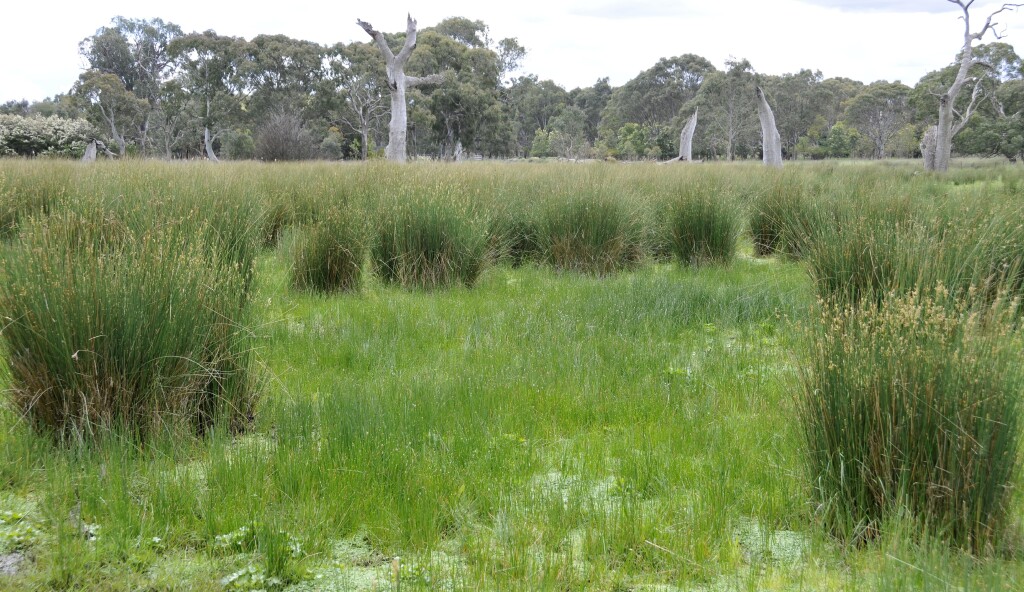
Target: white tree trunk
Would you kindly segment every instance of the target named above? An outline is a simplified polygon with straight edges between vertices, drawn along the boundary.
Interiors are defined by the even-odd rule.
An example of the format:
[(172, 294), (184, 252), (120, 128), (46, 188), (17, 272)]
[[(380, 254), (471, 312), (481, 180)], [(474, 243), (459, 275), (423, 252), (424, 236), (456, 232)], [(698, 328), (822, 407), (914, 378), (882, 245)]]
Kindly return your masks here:
[(765, 165), (773, 167), (782, 167), (781, 137), (777, 129), (775, 118), (771, 108), (767, 101), (762, 89), (757, 86), (756, 93), (758, 100), (758, 113), (761, 125), (763, 143), (763, 161)]
[(931, 126), (926, 131), (921, 140), (920, 146), (926, 170), (931, 171), (936, 170), (936, 166), (937, 130), (937, 126)]
[[(971, 32), (969, 9), (975, 0), (946, 0), (962, 8), (964, 27), (964, 40), (960, 55), (960, 62), (956, 77), (947, 91), (940, 96), (938, 125), (934, 128), (934, 153), (932, 158), (925, 152), (925, 169), (943, 172), (947, 171), (951, 157), (952, 139), (966, 124), (971, 116), (980, 96), (980, 86), (976, 85), (969, 105), (957, 122), (957, 114), (954, 109), (957, 98), (964, 84), (968, 81), (970, 69), (979, 62), (973, 55), (973, 42), (982, 39), (991, 29), (997, 38), (1001, 36), (995, 28), (997, 24), (992, 19), (1001, 12), (1021, 6), (1021, 4), (1004, 3), (1000, 8), (990, 14), (981, 30), (975, 33)], [(922, 152), (926, 148), (922, 139)]]
[(214, 151), (213, 146), (213, 138), (210, 131), (209, 127), (204, 127), (204, 141), (205, 151), (207, 156), (210, 161), (215, 162), (220, 162)]
[[(388, 80), (391, 84), (391, 115), (389, 127), (389, 142), (384, 152), (388, 161), (403, 162), (407, 161), (407, 133), (408, 127), (406, 93), (406, 78), (403, 71), (396, 71), (393, 80)], [(389, 79), (392, 77), (389, 67)]]
[(695, 109), (694, 113), (683, 127), (680, 138), (680, 151), (678, 160), (683, 161), (692, 161), (692, 142), (695, 131), (699, 109)]
[(124, 157), (126, 153), (126, 141), (123, 135), (118, 131), (115, 119), (115, 108), (112, 106), (108, 113), (101, 102), (99, 106), (100, 108), (101, 114), (110, 126), (112, 139), (117, 143), (120, 157)]
[(83, 162), (92, 162), (96, 161), (97, 155), (97, 145), (95, 140), (89, 143), (81, 160)]
[(204, 146), (207, 157), (212, 162), (219, 162), (213, 148), (213, 141), (214, 139), (210, 131), (209, 124), (211, 113), (211, 101), (208, 96), (206, 99), (206, 118), (204, 122)]
[(417, 32), (415, 20), (409, 15), (407, 19), (407, 29), (405, 42), (399, 54), (395, 55), (388, 45), (384, 36), (367, 22), (357, 20), (357, 24), (374, 40), (385, 60), (391, 98), (391, 117), (389, 127), (389, 142), (385, 152), (387, 160), (398, 162), (405, 162), (407, 158), (407, 110), (406, 93), (407, 89), (423, 84), (435, 84), (443, 81), (443, 76), (436, 74), (420, 78), (405, 75), (404, 69), (416, 45)]

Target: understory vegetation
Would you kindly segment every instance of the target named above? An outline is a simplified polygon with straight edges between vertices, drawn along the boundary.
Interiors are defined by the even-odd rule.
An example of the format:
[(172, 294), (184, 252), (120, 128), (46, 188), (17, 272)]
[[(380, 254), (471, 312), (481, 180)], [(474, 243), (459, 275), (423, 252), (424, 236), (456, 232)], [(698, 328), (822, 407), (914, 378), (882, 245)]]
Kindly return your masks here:
[(425, 165), (78, 163), (10, 160), (0, 167), (0, 588), (32, 590), (922, 590), (1016, 590), (1024, 586), (1024, 509), (1020, 495), (1021, 309), (1024, 245), (1020, 198), (1024, 169), (971, 162), (940, 176), (916, 174), (914, 164), (807, 164), (776, 171), (748, 165), (498, 164)]

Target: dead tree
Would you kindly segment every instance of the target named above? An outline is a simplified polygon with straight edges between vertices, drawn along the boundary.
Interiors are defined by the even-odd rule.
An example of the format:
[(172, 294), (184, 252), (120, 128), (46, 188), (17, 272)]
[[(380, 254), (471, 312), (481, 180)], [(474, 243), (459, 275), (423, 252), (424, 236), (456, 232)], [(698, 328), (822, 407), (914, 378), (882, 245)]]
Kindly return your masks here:
[(83, 162), (95, 162), (97, 155), (97, 144), (95, 140), (94, 140), (88, 144), (81, 160)]
[(772, 110), (766, 99), (763, 91), (760, 87), (756, 87), (756, 94), (758, 101), (758, 111), (762, 132), (763, 160), (764, 164), (771, 167), (782, 167), (781, 137), (777, 129), (775, 118)]
[(686, 162), (692, 161), (692, 142), (697, 122), (698, 113), (699, 107), (694, 112), (683, 127), (680, 138), (680, 151), (678, 160)]
[(395, 55), (389, 46), (384, 36), (370, 24), (358, 19), (357, 23), (374, 40), (386, 62), (386, 69), (391, 101), (391, 115), (389, 127), (389, 141), (385, 153), (388, 161), (405, 162), (407, 158), (407, 106), (406, 93), (409, 88), (429, 84), (439, 84), (444, 78), (442, 74), (434, 74), (422, 77), (409, 76), (405, 75), (405, 68), (416, 45), (417, 32), (415, 20), (409, 14), (405, 42), (399, 53)]
[[(981, 61), (973, 55), (974, 42), (981, 40), (990, 30), (997, 39), (1002, 37), (993, 18), (1006, 10), (1018, 8), (1024, 4), (1012, 3), (1004, 3), (1000, 8), (989, 15), (980, 31), (972, 33), (969, 10), (976, 0), (946, 0), (960, 7), (963, 13), (964, 29), (964, 40), (960, 55), (960, 62), (956, 77), (951, 85), (939, 98), (939, 112), (938, 125), (927, 132), (921, 144), (926, 169), (945, 172), (948, 168), (951, 155), (953, 137), (965, 127), (974, 111), (981, 95), (980, 80), (973, 80), (975, 86), (969, 104), (961, 114), (955, 108), (956, 100), (963, 86), (972, 80), (970, 70)], [(927, 137), (933, 130), (934, 138)]]

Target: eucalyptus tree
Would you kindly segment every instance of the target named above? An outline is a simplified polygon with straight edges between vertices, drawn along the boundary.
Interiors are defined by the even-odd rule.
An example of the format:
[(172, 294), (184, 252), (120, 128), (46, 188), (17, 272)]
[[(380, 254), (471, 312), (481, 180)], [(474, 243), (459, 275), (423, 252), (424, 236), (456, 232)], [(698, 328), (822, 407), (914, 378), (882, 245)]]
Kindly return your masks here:
[(764, 164), (771, 167), (782, 167), (782, 147), (780, 134), (777, 128), (774, 114), (761, 87), (756, 87), (755, 92), (758, 112), (762, 133), (762, 148)]
[[(979, 79), (971, 76), (972, 69), (983, 62), (975, 52), (975, 42), (980, 41), (990, 32), (997, 38), (1002, 37), (993, 18), (1006, 11), (1023, 5), (1018, 3), (1005, 3), (998, 9), (989, 14), (980, 29), (972, 30), (970, 9), (976, 0), (947, 0), (961, 9), (964, 28), (963, 41), (958, 60), (955, 77), (952, 82), (938, 97), (938, 123), (926, 131), (921, 147), (926, 170), (943, 171), (948, 170), (952, 149), (952, 139), (968, 123), (978, 104), (983, 88)], [(963, 88), (970, 82), (974, 82), (970, 100), (961, 112), (956, 109), (957, 100)]]
[(406, 35), (401, 49), (397, 55), (392, 50), (386, 37), (369, 23), (357, 19), (357, 24), (371, 37), (376, 44), (385, 62), (391, 104), (389, 130), (389, 141), (385, 153), (388, 160), (399, 162), (405, 162), (407, 158), (407, 147), (408, 124), (406, 95), (409, 89), (428, 84), (438, 84), (444, 80), (443, 74), (435, 73), (420, 77), (406, 75), (405, 69), (417, 44), (417, 22), (408, 15)]
[(516, 128), (516, 137), (520, 154), (525, 154), (529, 152), (538, 130), (547, 132), (551, 121), (555, 117), (570, 103), (570, 96), (568, 92), (552, 80), (539, 80), (536, 75), (527, 75), (515, 79), (505, 93), (507, 104)]
[(258, 35), (245, 44), (245, 55), (240, 62), (243, 68), (240, 72), (250, 93), (246, 102), (247, 111), (261, 121), (283, 110), (292, 113), (300, 112), (306, 107), (309, 97), (325, 74), (323, 64), (328, 48), (313, 42), (295, 39), (282, 35)]
[(174, 68), (174, 59), (169, 48), (172, 42), (183, 35), (182, 29), (177, 25), (158, 19), (132, 19), (119, 16), (113, 19), (110, 26), (102, 27), (93, 35), (79, 42), (79, 52), (88, 61), (90, 69), (116, 77), (128, 92), (147, 103), (148, 107), (141, 111), (136, 123), (136, 131), (140, 152), (146, 153), (149, 141), (150, 122), (154, 112), (160, 109), (161, 87), (172, 75)]
[(695, 103), (702, 108), (704, 125), (709, 129), (706, 135), (713, 148), (723, 148), (725, 156), (728, 160), (734, 160), (737, 153), (737, 147), (742, 144), (750, 144), (756, 141), (757, 119), (754, 89), (755, 85), (753, 69), (746, 59), (726, 61), (727, 70), (723, 72), (713, 72), (708, 75), (698, 93)]
[(846, 108), (844, 120), (851, 125), (862, 135), (872, 142), (874, 149), (873, 157), (881, 159), (886, 155), (886, 145), (911, 121), (912, 113), (909, 100), (911, 89), (899, 82), (878, 81), (868, 86), (850, 100)]
[(706, 58), (691, 54), (680, 56), (660, 59), (656, 64), (613, 92), (603, 116), (607, 123), (616, 127), (628, 122), (635, 123), (653, 128), (669, 124), (678, 114), (682, 106), (694, 98), (707, 75), (716, 70)]
[(140, 122), (148, 117), (149, 103), (126, 88), (122, 80), (112, 74), (91, 69), (81, 74), (71, 93), (80, 100), (85, 109), (88, 118), (97, 128), (109, 130), (111, 139), (117, 145), (120, 156), (125, 156), (128, 143), (126, 136), (126, 130), (137, 128)]
[(424, 29), (420, 35), (419, 46), (409, 65), (412, 72), (445, 72), (445, 82), (428, 96), (419, 98), (419, 105), (429, 110), (433, 140), (439, 157), (450, 158), (457, 154), (460, 146), (475, 151), (493, 153), (508, 149), (513, 139), (507, 119), (502, 113), (502, 99), (505, 90), (501, 83), (501, 57), (490, 45), (487, 26), (482, 22), (459, 18), (445, 19), (435, 27)]
[(189, 104), (203, 131), (203, 145), (206, 156), (212, 161), (218, 161), (213, 144), (220, 132), (226, 129), (231, 119), (239, 117), (244, 107), (243, 102), (250, 92), (246, 79), (244, 62), (248, 49), (248, 43), (245, 39), (218, 35), (213, 29), (200, 33), (193, 33), (174, 40), (170, 47), (171, 54), (179, 60), (181, 71), (181, 91), (189, 97)]
[(588, 142), (593, 143), (597, 141), (601, 120), (601, 113), (607, 105), (613, 91), (608, 76), (597, 80), (593, 86), (573, 89), (568, 95), (568, 100), (570, 104), (582, 110), (585, 115), (586, 134)]
[(358, 135), (360, 159), (366, 160), (371, 140), (377, 140), (388, 115), (388, 88), (387, 75), (376, 48), (369, 44), (361, 43), (346, 44), (338, 44), (328, 49), (325, 55), (325, 72), (314, 95), (314, 100), (325, 113), (327, 120), (333, 125), (339, 125)]
[(832, 102), (829, 90), (824, 84), (824, 78), (819, 70), (802, 69), (795, 73), (789, 73), (779, 76), (762, 76), (759, 83), (763, 89), (773, 100), (778, 129), (781, 139), (783, 151), (788, 155), (793, 155), (801, 137), (807, 135), (816, 118), (826, 110)]

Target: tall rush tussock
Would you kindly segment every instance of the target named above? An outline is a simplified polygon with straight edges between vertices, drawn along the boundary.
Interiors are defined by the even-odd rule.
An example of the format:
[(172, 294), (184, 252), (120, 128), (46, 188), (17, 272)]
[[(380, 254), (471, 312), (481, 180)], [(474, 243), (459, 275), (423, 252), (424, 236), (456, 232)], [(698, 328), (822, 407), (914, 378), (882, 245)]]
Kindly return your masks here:
[(890, 295), (877, 304), (822, 303), (822, 318), (810, 332), (810, 366), (803, 374), (803, 389), (799, 405), (809, 471), (822, 521), (831, 532), (854, 543), (872, 538), (887, 518), (908, 513), (955, 545), (978, 553), (996, 548), (1007, 526), (1018, 452), (1020, 401), (1024, 385), (1019, 367), (1020, 338), (1011, 333), (1014, 304), (1001, 298), (985, 306), (954, 299), (942, 285), (932, 290)]
[(372, 248), (373, 263), (378, 275), (385, 281), (409, 288), (440, 288), (460, 284), (472, 286), (486, 265), (488, 253), (488, 239), (485, 222), (470, 212), (465, 204), (442, 195), (418, 196), (392, 203), (381, 203)]
[(114, 235), (103, 224), (103, 217), (64, 212), (30, 220), (6, 256), (6, 267), (0, 289), (0, 309), (5, 325), (1, 340), (11, 383), (8, 394), (13, 407), (39, 429), (62, 439), (87, 440), (114, 428), (142, 438), (164, 428), (200, 432), (220, 421), (239, 428), (251, 414), (255, 401), (247, 292), (252, 273), (239, 260), (245, 248), (216, 230), (210, 222), (186, 218), (155, 221), (147, 228), (116, 227)]
[(665, 231), (673, 252), (682, 263), (692, 265), (707, 263), (729, 264), (735, 256), (740, 225), (737, 208), (720, 182), (714, 179), (704, 179), (685, 186), (669, 201), (666, 214), (667, 222)]
[(642, 228), (639, 219), (630, 211), (626, 199), (598, 194), (591, 195), (552, 196), (545, 205), (540, 217), (537, 240), (538, 247), (544, 262), (558, 269), (605, 275), (630, 267), (638, 263), (645, 253)]
[(363, 227), (350, 210), (335, 208), (323, 214), (320, 221), (305, 230), (294, 250), (291, 274), (292, 285), (297, 289), (324, 292), (355, 290), (359, 287), (362, 276), (362, 267), (366, 253), (364, 231)]

